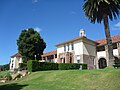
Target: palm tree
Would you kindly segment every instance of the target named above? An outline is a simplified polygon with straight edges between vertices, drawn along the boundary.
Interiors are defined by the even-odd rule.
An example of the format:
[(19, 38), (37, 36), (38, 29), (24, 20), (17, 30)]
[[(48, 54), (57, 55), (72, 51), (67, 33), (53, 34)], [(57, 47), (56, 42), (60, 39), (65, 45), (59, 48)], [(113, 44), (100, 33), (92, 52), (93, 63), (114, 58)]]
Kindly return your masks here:
[(85, 2), (84, 6), (83, 4), (83, 9), (85, 13), (85, 14), (88, 18), (88, 20), (89, 20), (93, 23), (95, 23), (97, 21), (99, 23), (101, 23), (103, 20), (104, 26), (104, 27), (106, 38), (107, 46), (106, 44), (106, 49), (108, 53), (107, 52), (108, 66), (112, 66), (112, 65), (114, 62), (113, 50), (111, 37), (110, 32), (109, 24), (108, 17), (112, 22), (113, 18), (116, 19), (117, 19), (117, 16), (118, 18), (120, 11), (119, 13), (120, 7), (120, 0), (84, 0)]

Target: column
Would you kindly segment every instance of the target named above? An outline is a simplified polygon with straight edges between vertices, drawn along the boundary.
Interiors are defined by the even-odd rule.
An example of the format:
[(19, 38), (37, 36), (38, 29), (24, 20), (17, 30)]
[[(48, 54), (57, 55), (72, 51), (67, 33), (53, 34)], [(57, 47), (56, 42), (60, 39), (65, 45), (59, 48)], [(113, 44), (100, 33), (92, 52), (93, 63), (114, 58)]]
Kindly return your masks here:
[(120, 60), (120, 43), (118, 41), (117, 45), (118, 53), (118, 57)]
[[(111, 55), (111, 52), (109, 55), (108, 51), (113, 47), (111, 45), (110, 47), (107, 45), (105, 45), (106, 56), (107, 62), (107, 66), (112, 66), (114, 62), (114, 57), (115, 56)], [(113, 51), (112, 52), (113, 54)]]
[(69, 53), (66, 53), (65, 56), (65, 63), (69, 63)]

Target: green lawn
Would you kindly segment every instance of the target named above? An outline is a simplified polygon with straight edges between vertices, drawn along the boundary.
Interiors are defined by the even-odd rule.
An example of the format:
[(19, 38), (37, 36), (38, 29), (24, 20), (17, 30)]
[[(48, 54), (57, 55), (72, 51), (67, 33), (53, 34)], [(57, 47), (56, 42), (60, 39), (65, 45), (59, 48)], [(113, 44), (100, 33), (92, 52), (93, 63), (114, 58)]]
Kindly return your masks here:
[(0, 90), (120, 90), (120, 69), (114, 69), (106, 68), (108, 69), (100, 70), (81, 70), (83, 71), (75, 70), (67, 70), (49, 71), (43, 71), (35, 72), (31, 74), (30, 75), (18, 80), (9, 82), (10, 83), (2, 84), (0, 86)]
[(4, 76), (8, 73), (10, 72), (8, 71), (0, 71), (0, 78)]

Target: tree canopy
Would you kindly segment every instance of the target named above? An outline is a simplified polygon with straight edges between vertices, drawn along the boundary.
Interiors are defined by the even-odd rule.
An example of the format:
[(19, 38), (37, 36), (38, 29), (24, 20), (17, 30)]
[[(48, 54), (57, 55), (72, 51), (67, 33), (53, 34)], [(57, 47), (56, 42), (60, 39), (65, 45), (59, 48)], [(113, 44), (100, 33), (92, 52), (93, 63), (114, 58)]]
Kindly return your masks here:
[(83, 9), (85, 13), (85, 14), (92, 23), (95, 23), (97, 20), (98, 23), (102, 23), (101, 22), (104, 18), (105, 14), (106, 15), (108, 16), (110, 20), (113, 20), (113, 16), (115, 20), (116, 18), (117, 20), (117, 16), (119, 16), (120, 4), (120, 0), (84, 0), (85, 2), (84, 6), (83, 4)]
[(33, 60), (36, 59), (38, 60), (42, 57), (40, 57), (43, 53), (44, 49), (46, 48), (46, 44), (42, 38), (41, 37), (39, 33), (32, 28), (27, 29), (29, 30), (22, 30), (21, 35), (20, 33), (19, 37), (17, 41), (18, 49), (19, 53), (21, 53), (25, 58), (26, 56), (27, 61), (29, 59)]
[(84, 0), (85, 2), (84, 6), (83, 4), (83, 9), (85, 13), (85, 14), (89, 20), (93, 23), (95, 23), (97, 21), (99, 23), (101, 23), (103, 20), (104, 26), (104, 27), (106, 38), (107, 43), (106, 48), (107, 53), (106, 51), (106, 57), (108, 61), (109, 61), (108, 66), (112, 66), (112, 65), (114, 61), (113, 51), (112, 42), (111, 36), (110, 34), (109, 21), (108, 19), (112, 20), (114, 19), (112, 18), (117, 19), (117, 16), (119, 16), (120, 10), (120, 0)]

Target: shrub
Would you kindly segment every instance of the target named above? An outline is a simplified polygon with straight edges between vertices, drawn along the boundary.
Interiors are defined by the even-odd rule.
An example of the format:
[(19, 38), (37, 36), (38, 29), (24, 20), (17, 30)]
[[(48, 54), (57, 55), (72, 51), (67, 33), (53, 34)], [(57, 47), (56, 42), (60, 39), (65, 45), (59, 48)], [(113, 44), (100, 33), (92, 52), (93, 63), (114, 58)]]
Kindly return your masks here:
[(27, 67), (29, 72), (31, 72), (35, 71), (35, 69), (38, 65), (35, 66), (35, 65), (37, 62), (38, 61), (30, 60), (27, 62)]
[(9, 70), (9, 64), (6, 64), (4, 65), (1, 66), (1, 71)]
[(87, 69), (87, 64), (82, 64), (82, 69)]
[(57, 63), (53, 63), (43, 62), (39, 62), (39, 70), (58, 70), (58, 64)]
[(2, 74), (1, 76), (0, 74), (0, 78), (3, 78)]
[(82, 69), (87, 69), (87, 64), (83, 64), (71, 63), (62, 63), (60, 64), (59, 65), (59, 70), (69, 70), (76, 69), (80, 69), (80, 65), (82, 65)]
[(23, 75), (19, 74), (14, 78), (21, 78), (21, 76)]
[(59, 70), (66, 70), (75, 69), (79, 69), (80, 68), (80, 64), (70, 63), (62, 63), (60, 64), (59, 65)]
[(26, 69), (27, 67), (27, 63), (19, 63), (19, 66), (20, 70)]
[(37, 71), (50, 70), (65, 70), (76, 69), (80, 69), (80, 65), (82, 65), (82, 69), (87, 69), (87, 64), (83, 64), (71, 63), (60, 63), (62, 64), (55, 63), (41, 62), (39, 62), (35, 60), (29, 60), (27, 64), (28, 68), (28, 71), (31, 72)]
[(11, 77), (10, 73), (7, 73), (5, 76), (6, 79), (8, 80), (12, 80), (12, 75)]
[(27, 64), (28, 70), (30, 72), (38, 71), (49, 70), (58, 70), (58, 64), (57, 63), (53, 63), (43, 62), (39, 62), (35, 60), (29, 60)]

